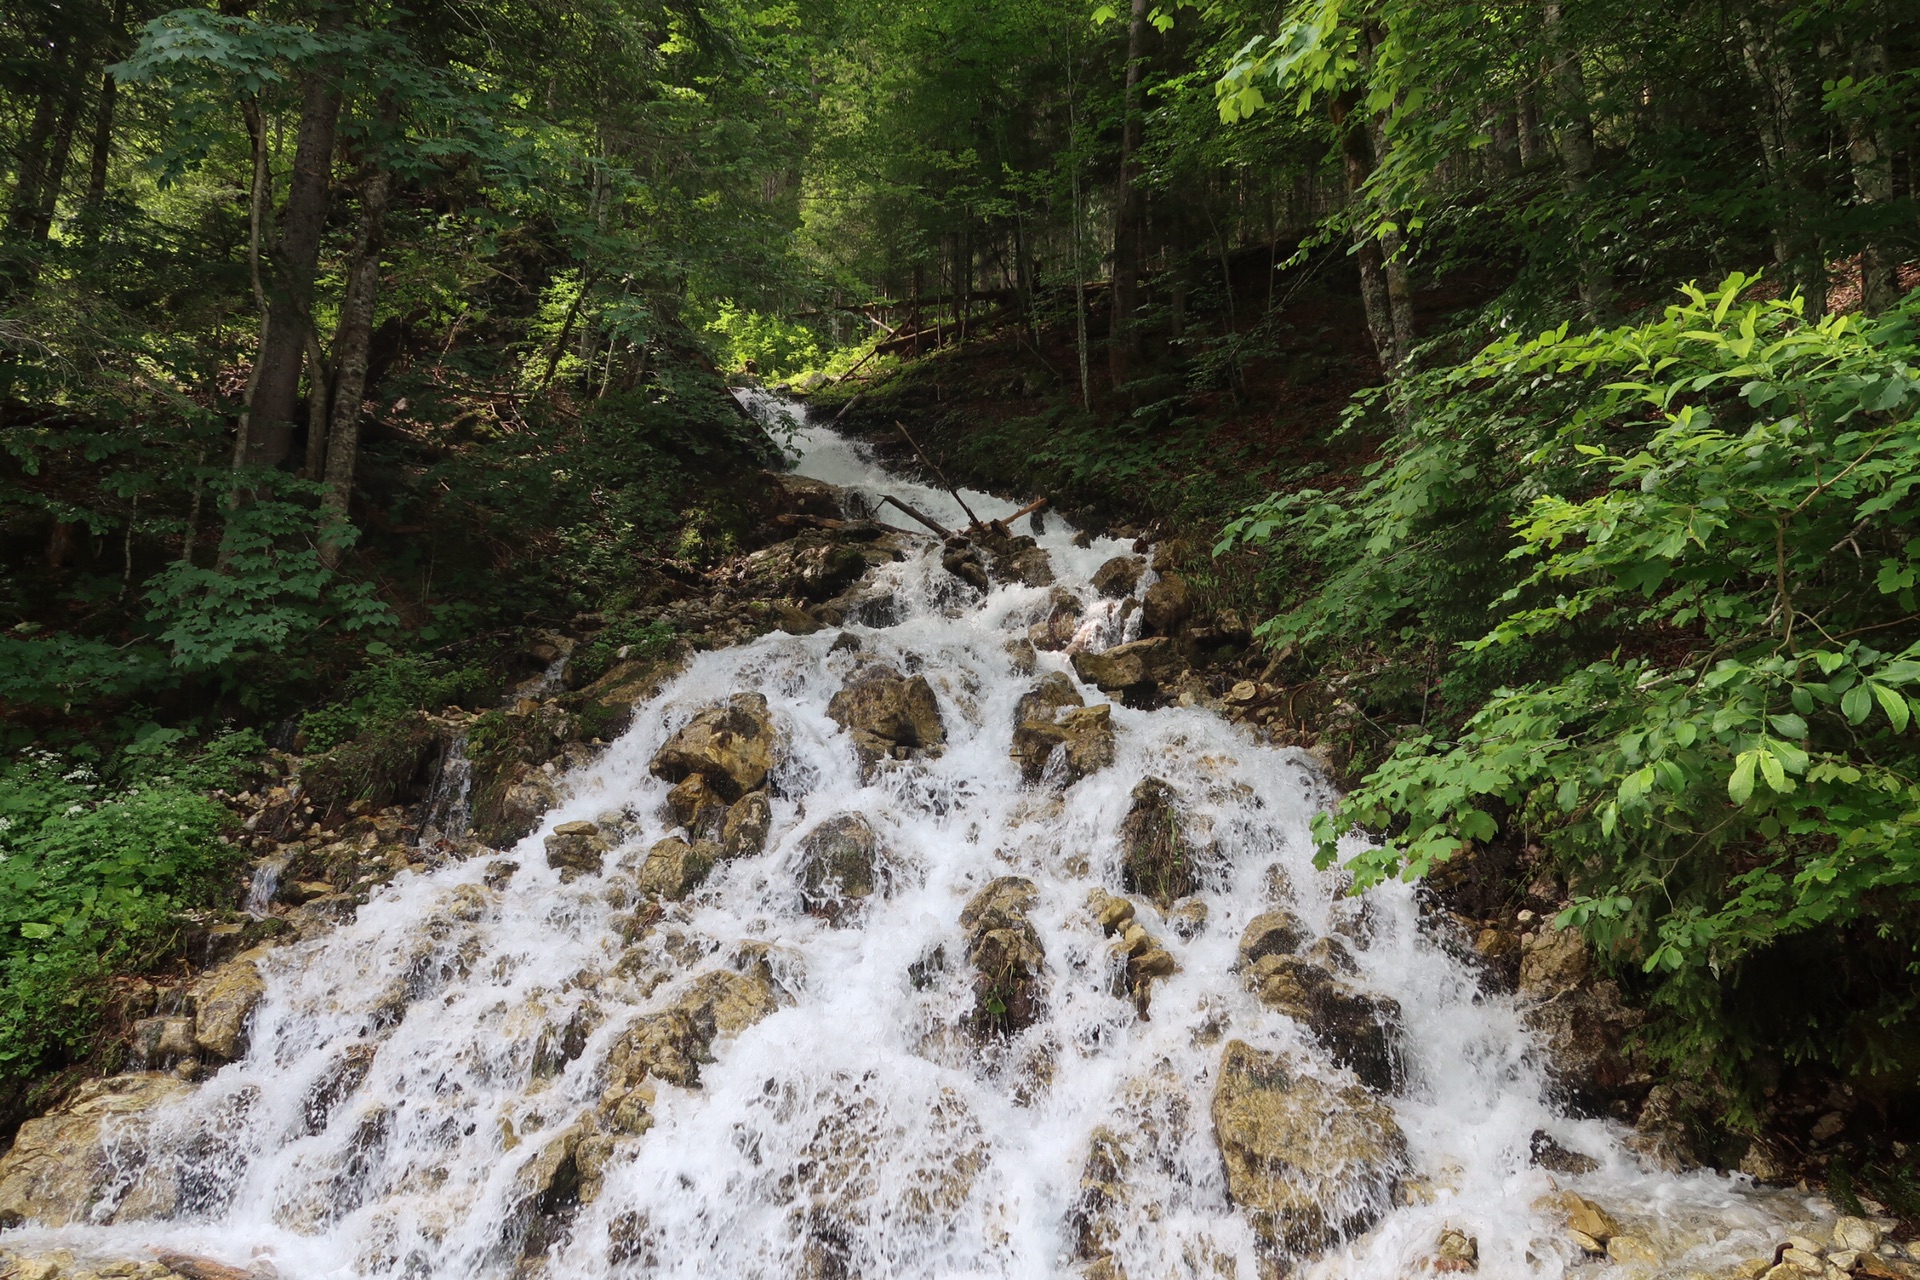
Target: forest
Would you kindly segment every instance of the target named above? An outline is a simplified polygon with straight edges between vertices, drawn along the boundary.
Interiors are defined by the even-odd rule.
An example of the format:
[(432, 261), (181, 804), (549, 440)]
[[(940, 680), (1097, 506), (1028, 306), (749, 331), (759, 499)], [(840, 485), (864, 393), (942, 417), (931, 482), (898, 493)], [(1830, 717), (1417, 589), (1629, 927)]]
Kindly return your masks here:
[(772, 536), (782, 446), (728, 392), (775, 387), (909, 471), (997, 492), (1160, 547), (1222, 642), (1199, 668), (1208, 696), (1276, 743), (1318, 747), (1343, 789), (1312, 826), (1318, 862), (1366, 888), (1411, 878), (1461, 920), (1550, 919), (1579, 934), (1633, 1016), (1633, 1051), (1705, 1164), (1770, 1147), (1772, 1177), (1920, 1212), (1920, 812), (1920, 11), (1894, 0), (1127, 0), (420, 0), (409, 7), (366, 0), (12, 0), (0, 28), (0, 1125), (6, 1133), (118, 1064), (138, 985), (261, 932), (241, 902), (258, 842), (233, 805), (299, 774), (324, 819), (417, 800), (438, 746), (422, 717), (455, 706), (483, 719), (563, 648), (586, 680), (627, 659), (723, 644), (666, 607), (703, 594)]

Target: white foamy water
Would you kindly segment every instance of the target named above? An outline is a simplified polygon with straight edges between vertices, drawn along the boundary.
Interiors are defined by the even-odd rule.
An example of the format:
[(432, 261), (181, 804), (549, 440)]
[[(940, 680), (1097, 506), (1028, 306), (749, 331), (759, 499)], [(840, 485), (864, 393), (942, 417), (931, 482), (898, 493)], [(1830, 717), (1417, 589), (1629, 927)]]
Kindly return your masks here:
[[(595, 764), (568, 778), (565, 799), (511, 855), (519, 869), (490, 890), (484, 857), (398, 878), (331, 935), (271, 953), (250, 1051), (168, 1110), (141, 1150), (124, 1152), (129, 1217), (157, 1176), (181, 1189), (171, 1218), (0, 1235), (0, 1246), (55, 1245), (121, 1258), (160, 1244), (242, 1265), (265, 1256), (287, 1280), (309, 1277), (1041, 1277), (1073, 1274), (1074, 1206), (1093, 1131), (1151, 1135), (1152, 1157), (1134, 1161), (1115, 1259), (1133, 1279), (1258, 1273), (1251, 1230), (1230, 1203), (1208, 1111), (1225, 1040), (1294, 1052), (1331, 1081), (1352, 1083), (1294, 1022), (1259, 1005), (1230, 970), (1244, 925), (1272, 905), (1286, 905), (1320, 933), (1353, 924), (1358, 906), (1312, 865), (1308, 820), (1332, 795), (1310, 763), (1200, 709), (1115, 710), (1117, 761), (1062, 793), (1023, 788), (1008, 751), (1016, 699), (1047, 671), (1073, 671), (1060, 653), (1021, 676), (1009, 652), (1049, 593), (1012, 585), (979, 597), (942, 570), (930, 539), (927, 552), (878, 572), (901, 621), (884, 629), (853, 626), (860, 652), (831, 652), (837, 634), (783, 635), (696, 657)], [(1556, 1185), (1580, 1189), (1665, 1253), (1674, 1276), (1770, 1251), (1783, 1214), (1813, 1216), (1716, 1174), (1673, 1176), (1643, 1170), (1608, 1124), (1558, 1114), (1512, 1000), (1481, 993), (1473, 974), (1424, 933), (1411, 887), (1374, 890), (1356, 983), (1401, 1005), (1409, 1082), (1390, 1100), (1429, 1202), (1394, 1208), (1368, 1233), (1301, 1267), (1304, 1275), (1396, 1280), (1414, 1273), (1447, 1225), (1477, 1237), (1483, 1277), (1556, 1276), (1578, 1260), (1557, 1222), (1529, 1206)], [(739, 961), (743, 951), (770, 955), (787, 1003), (737, 1037), (719, 1039), (695, 1089), (659, 1084), (652, 1131), (616, 1144), (598, 1197), (572, 1214), (538, 1262), (524, 1260), (525, 1166), (600, 1101), (607, 1051), (637, 1016), (670, 1004), (695, 976)], [(773, 834), (765, 853), (724, 863), (636, 945), (623, 942), (620, 865), (672, 831), (648, 759), (697, 710), (747, 689), (767, 695), (785, 747), (772, 783)], [(1093, 887), (1121, 893), (1118, 829), (1138, 781), (1166, 779), (1217, 856), (1201, 893), (1209, 922), (1187, 941), (1140, 896), (1140, 920), (1175, 956), (1180, 970), (1154, 986), (1149, 1021), (1111, 990), (1106, 943), (1084, 904)], [(1039, 889), (1031, 919), (1046, 949), (1045, 1016), (1020, 1035), (982, 1050), (961, 1028), (973, 1000), (958, 913), (973, 892), (1007, 873), (1029, 877)], [(887, 766), (868, 784), (826, 704), (858, 662), (877, 656), (930, 679), (950, 738), (942, 757)], [(886, 894), (839, 929), (800, 910), (798, 843), (824, 819), (864, 813), (884, 845)], [(892, 492), (951, 527), (965, 520), (947, 494), (892, 478), (845, 440), (801, 430), (799, 471), (876, 496)], [(614, 811), (632, 823), (602, 874), (564, 883), (541, 854), (553, 826)], [(1041, 539), (1061, 584), (1092, 600), (1086, 579), (1124, 544), (1071, 545), (1074, 531), (1052, 516)], [(1537, 1128), (1602, 1162), (1592, 1175), (1554, 1178), (1528, 1165)], [(1010, 510), (1006, 501), (968, 493), (982, 515)]]

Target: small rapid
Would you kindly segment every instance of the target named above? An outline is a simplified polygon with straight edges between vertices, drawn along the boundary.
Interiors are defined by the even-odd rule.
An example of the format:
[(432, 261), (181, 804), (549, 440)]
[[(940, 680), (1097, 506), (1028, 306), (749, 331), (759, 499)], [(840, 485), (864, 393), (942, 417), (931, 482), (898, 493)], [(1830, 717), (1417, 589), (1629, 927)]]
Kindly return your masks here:
[[(1359, 1087), (1299, 1023), (1261, 1004), (1236, 969), (1241, 938), (1255, 917), (1281, 907), (1352, 957), (1351, 985), (1399, 1005), (1401, 1080), (1384, 1102), (1406, 1143), (1398, 1189), (1366, 1230), (1294, 1264), (1300, 1276), (1397, 1280), (1429, 1267), (1444, 1229), (1472, 1236), (1487, 1278), (1555, 1277), (1584, 1261), (1543, 1196), (1570, 1188), (1604, 1206), (1660, 1259), (1638, 1267), (1647, 1276), (1713, 1272), (1772, 1249), (1784, 1223), (1815, 1219), (1816, 1206), (1711, 1171), (1677, 1175), (1646, 1168), (1613, 1123), (1563, 1114), (1515, 1000), (1488, 992), (1424, 922), (1414, 887), (1389, 883), (1356, 900), (1313, 864), (1308, 822), (1333, 794), (1309, 756), (1268, 746), (1204, 708), (1112, 709), (1113, 763), (1063, 787), (1025, 785), (1008, 751), (1018, 699), (1048, 673), (1063, 673), (1095, 705), (1064, 653), (1020, 651), (1052, 588), (1006, 585), (977, 593), (942, 568), (936, 543), (873, 573), (870, 590), (891, 597), (893, 624), (785, 634), (695, 656), (596, 760), (564, 779), (561, 801), (514, 850), (404, 873), (333, 931), (268, 953), (247, 1052), (162, 1107), (112, 1155), (116, 1182), (91, 1225), (0, 1233), (0, 1247), (66, 1247), (83, 1256), (130, 1257), (158, 1245), (300, 1280), (324, 1277), (839, 1277), (1258, 1276), (1272, 1273), (1253, 1223), (1233, 1202), (1211, 1112), (1227, 1045), (1279, 1054), (1338, 1090)], [(633, 889), (634, 866), (676, 829), (649, 761), (695, 714), (745, 691), (765, 695), (779, 736), (765, 851), (720, 862), (686, 900), (650, 906)], [(1197, 853), (1198, 888), (1175, 913), (1133, 893), (1136, 918), (1174, 960), (1146, 1007), (1116, 987), (1111, 945), (1087, 907), (1093, 890), (1122, 895), (1119, 831), (1148, 777), (1176, 796)], [(650, 1078), (645, 1123), (610, 1133), (592, 1127), (635, 1019), (682, 1008), (713, 974), (758, 975), (768, 1007), (735, 1032), (714, 1012), (682, 1079)], [(977, 1035), (963, 906), (1007, 875), (1032, 882), (1026, 917), (1044, 955), (1037, 1018), (1010, 1036)], [(944, 752), (865, 769), (828, 704), (860, 665), (878, 660), (931, 684), (946, 728)], [(949, 527), (966, 523), (950, 495), (888, 474), (860, 448), (764, 394), (753, 407), (790, 418), (798, 472), (874, 499), (893, 493)], [(880, 885), (851, 919), (806, 912), (798, 885), (806, 838), (844, 814), (862, 814), (877, 838)], [(1088, 580), (1125, 546), (1049, 518), (1039, 539), (1059, 585), (1096, 604)], [(555, 828), (576, 821), (614, 834), (601, 870), (563, 875), (542, 853)], [(1595, 1166), (1574, 1177), (1534, 1168), (1529, 1153), (1539, 1130)], [(1099, 648), (1126, 639), (1122, 612), (1091, 610), (1077, 642)], [(460, 824), (468, 779), (455, 763), (430, 838)], [(1006, 504), (968, 492), (983, 515)], [(1118, 1152), (1094, 1179), (1095, 1150)]]

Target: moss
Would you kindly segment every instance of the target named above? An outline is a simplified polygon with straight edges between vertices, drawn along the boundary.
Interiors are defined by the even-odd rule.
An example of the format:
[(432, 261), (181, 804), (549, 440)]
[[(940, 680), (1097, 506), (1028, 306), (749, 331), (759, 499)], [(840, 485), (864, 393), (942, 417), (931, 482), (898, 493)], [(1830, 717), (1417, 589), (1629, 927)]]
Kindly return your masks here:
[(431, 768), (444, 742), (444, 729), (423, 712), (413, 712), (390, 718), (301, 768), (302, 784), (321, 822), (341, 820), (355, 801), (382, 808), (424, 787)]

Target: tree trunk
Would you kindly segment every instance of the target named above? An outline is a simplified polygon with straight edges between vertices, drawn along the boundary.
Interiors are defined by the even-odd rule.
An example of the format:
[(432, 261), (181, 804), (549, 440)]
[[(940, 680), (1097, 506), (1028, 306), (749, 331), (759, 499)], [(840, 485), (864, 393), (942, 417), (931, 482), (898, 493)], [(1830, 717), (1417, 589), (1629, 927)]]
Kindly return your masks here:
[[(92, 131), (86, 201), (89, 206), (97, 205), (104, 198), (110, 158), (117, 90), (117, 81), (109, 68), (102, 74)], [(106, 37), (105, 56), (111, 61), (123, 42), (127, 0), (115, 0), (109, 32)]]
[(1129, 379), (1142, 348), (1134, 316), (1139, 304), (1139, 244), (1142, 216), (1142, 199), (1139, 187), (1140, 88), (1145, 26), (1149, 7), (1146, 0), (1130, 0), (1120, 154), (1115, 196), (1113, 265), (1109, 351), (1109, 376), (1116, 389)]
[[(1406, 260), (1404, 235), (1399, 229), (1381, 232), (1378, 237), (1389, 307), (1389, 313), (1397, 361), (1404, 362), (1410, 354), (1416, 336), (1411, 279)], [(1377, 114), (1368, 119), (1368, 140), (1371, 145), (1375, 166), (1386, 156), (1389, 143), (1384, 131), (1384, 119)], [(1397, 223), (1401, 219), (1395, 213), (1394, 219)]]
[[(1856, 104), (1847, 119), (1848, 153), (1856, 199), (1867, 216), (1868, 225), (1861, 257), (1862, 309), (1876, 315), (1898, 301), (1897, 255), (1887, 241), (1890, 228), (1883, 225), (1894, 196), (1892, 153), (1884, 113), (1872, 106)], [(1851, 51), (1852, 75), (1857, 85), (1870, 85), (1885, 79), (1889, 71), (1888, 53), (1882, 37), (1885, 19), (1877, 4), (1870, 4), (1861, 16), (1865, 24)]]
[(1557, 98), (1558, 125), (1554, 133), (1562, 170), (1562, 184), (1576, 229), (1580, 298), (1590, 320), (1597, 323), (1607, 314), (1613, 286), (1596, 242), (1596, 227), (1590, 216), (1590, 184), (1596, 166), (1594, 135), (1587, 93), (1577, 48), (1566, 34), (1561, 0), (1543, 0), (1543, 12), (1551, 57), (1550, 78)]
[(1341, 143), (1344, 172), (1350, 207), (1355, 211), (1353, 237), (1360, 278), (1360, 290), (1367, 323), (1383, 371), (1391, 381), (1397, 374), (1404, 354), (1397, 348), (1393, 312), (1380, 240), (1367, 231), (1357, 209), (1372, 167), (1372, 155), (1368, 132), (1353, 111), (1356, 95), (1346, 94), (1332, 100), (1330, 108)]
[(18, 152), (20, 157), (13, 196), (9, 209), (8, 225), (14, 236), (24, 239), (30, 235), (35, 216), (40, 206), (42, 183), (47, 158), (46, 153), (60, 112), (60, 99), (50, 84), (38, 96), (32, 118)]
[(1782, 58), (1769, 37), (1749, 15), (1738, 18), (1744, 62), (1761, 100), (1757, 131), (1774, 203), (1774, 257), (1788, 280), (1800, 286), (1809, 316), (1825, 315), (1827, 303), (1827, 276), (1825, 256), (1818, 234), (1810, 227), (1806, 205), (1806, 148), (1796, 122), (1800, 112), (1800, 92), (1791, 66)]
[(46, 243), (49, 239), (72, 150), (74, 134), (84, 103), (84, 78), (76, 73), (71, 83), (54, 133), (45, 171), (39, 202), (33, 221), (31, 236), (35, 242)]
[(331, 195), (331, 167), (342, 94), (338, 83), (321, 67), (302, 76), (302, 108), (291, 179), (267, 294), (267, 308), (256, 356), (256, 374), (248, 408), (245, 433), (236, 448), (236, 465), (276, 468), (289, 456), (302, 362), (307, 354), (317, 262)]
[[(327, 437), (324, 508), (337, 524), (344, 525), (348, 517), (351, 488), (357, 460), (358, 437), (379, 281), (379, 262), (392, 177), (384, 166), (376, 165), (366, 174), (361, 193), (361, 206), (335, 344), (336, 377)], [(338, 562), (340, 547), (330, 539), (322, 544), (322, 559), (330, 568)]]

